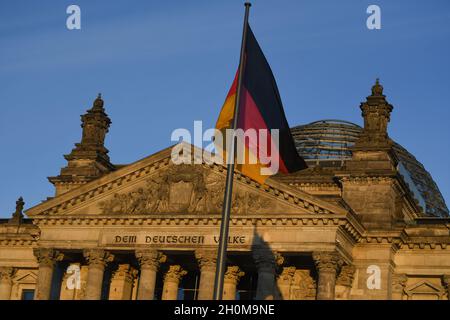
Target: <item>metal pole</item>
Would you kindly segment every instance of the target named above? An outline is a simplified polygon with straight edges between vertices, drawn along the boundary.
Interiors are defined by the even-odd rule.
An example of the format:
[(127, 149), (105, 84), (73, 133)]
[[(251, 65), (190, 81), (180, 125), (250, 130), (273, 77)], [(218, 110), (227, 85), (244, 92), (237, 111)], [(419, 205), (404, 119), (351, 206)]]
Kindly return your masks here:
[[(235, 142), (236, 138), (233, 134), (233, 138), (230, 144), (231, 147), (228, 154), (227, 172), (224, 198), (221, 223), (219, 243), (216, 268), (213, 299), (218, 300), (222, 300), (224, 276), (226, 265), (229, 224), (232, 198), (233, 178), (235, 165), (234, 161), (235, 155)], [(251, 3), (245, 2), (245, 13), (239, 65), (238, 82), (237, 89), (233, 122), (231, 130), (235, 130), (237, 128), (242, 80), (244, 68), (245, 48), (247, 35), (249, 11)]]

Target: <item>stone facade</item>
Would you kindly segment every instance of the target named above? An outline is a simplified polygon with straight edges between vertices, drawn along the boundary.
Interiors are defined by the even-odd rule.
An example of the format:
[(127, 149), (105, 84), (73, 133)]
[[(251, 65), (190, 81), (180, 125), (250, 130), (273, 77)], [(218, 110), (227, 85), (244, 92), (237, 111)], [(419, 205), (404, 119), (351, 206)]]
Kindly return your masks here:
[[(23, 215), (24, 200), (19, 199), (11, 219), (0, 222), (0, 299), (92, 299), (146, 300), (159, 299), (212, 299), (221, 209), (226, 170), (221, 164), (174, 165), (171, 161), (171, 148), (166, 149), (132, 164), (123, 166), (112, 165), (103, 142), (111, 122), (105, 112), (103, 101), (99, 95), (92, 108), (82, 118), (83, 138), (66, 158), (68, 163), (59, 176), (48, 178), (55, 186), (55, 196), (26, 211), (27, 219)], [(392, 150), (393, 143), (386, 130), (393, 108), (387, 101), (382, 87), (377, 80), (367, 101), (361, 104), (364, 130), (352, 151), (352, 157), (332, 170), (314, 167), (286, 176), (274, 176), (262, 185), (238, 172), (234, 174), (234, 190), (228, 251), (228, 264), (224, 284), (224, 299), (340, 299), (450, 299), (450, 219), (445, 217), (427, 217), (398, 171), (398, 160)]]

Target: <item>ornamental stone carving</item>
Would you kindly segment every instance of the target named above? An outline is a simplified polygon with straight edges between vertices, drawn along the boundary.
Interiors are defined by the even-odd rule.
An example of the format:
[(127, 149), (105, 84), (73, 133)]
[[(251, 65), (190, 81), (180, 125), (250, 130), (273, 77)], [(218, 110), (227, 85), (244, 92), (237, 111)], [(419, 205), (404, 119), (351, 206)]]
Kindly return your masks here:
[(0, 267), (0, 281), (11, 281), (13, 276), (14, 276), (15, 270), (14, 268), (10, 267)]
[(277, 279), (279, 283), (282, 283), (286, 285), (291, 285), (294, 275), (296, 271), (296, 267), (292, 267), (284, 267), (281, 273), (278, 277), (278, 279)]
[(356, 269), (353, 265), (346, 265), (341, 268), (341, 271), (336, 281), (336, 285), (339, 285), (347, 287), (351, 287), (353, 282)]
[(314, 252), (313, 254), (313, 258), (315, 262), (317, 268), (319, 272), (332, 272), (336, 273), (339, 269), (343, 262), (337, 252)]
[(122, 279), (130, 283), (136, 279), (139, 272), (139, 271), (128, 264), (120, 264), (117, 269), (112, 274), (112, 278), (121, 279)]
[(391, 285), (392, 291), (392, 299), (395, 300), (402, 300), (405, 293), (405, 289), (407, 284), (408, 277), (404, 274), (393, 274), (392, 277)]
[(184, 276), (187, 274), (187, 271), (183, 269), (182, 268), (180, 265), (171, 265), (166, 273), (164, 277), (164, 281), (171, 282), (179, 283), (179, 282), (182, 278)]
[(244, 276), (245, 274), (245, 272), (241, 271), (239, 267), (237, 266), (228, 266), (224, 276), (224, 282), (227, 283), (231, 283), (235, 285), (239, 282), (240, 278)]
[[(130, 192), (122, 194), (118, 193), (114, 194), (111, 199), (99, 203), (102, 214), (138, 214), (184, 212), (191, 213), (201, 213), (208, 214), (221, 212), (225, 180), (222, 176), (206, 171), (202, 165), (170, 165), (166, 172), (159, 173), (147, 180), (144, 186)], [(238, 186), (233, 194), (233, 205), (232, 212), (237, 214), (263, 212), (267, 210), (270, 200), (252, 192), (241, 190)]]
[(87, 261), (90, 267), (105, 267), (107, 263), (112, 262), (114, 259), (114, 255), (104, 250), (100, 249), (86, 249), (88, 250), (84, 250), (83, 254)]
[(195, 252), (195, 256), (198, 262), (200, 269), (200, 270), (204, 271), (205, 269), (214, 270), (215, 272), (217, 256), (217, 252), (214, 250), (196, 250)]
[(58, 251), (50, 248), (34, 248), (33, 252), (38, 262), (39, 266), (48, 266), (53, 267), (56, 262), (64, 260), (63, 259), (64, 255)]
[(142, 270), (142, 268), (151, 269), (157, 271), (159, 268), (160, 264), (166, 262), (167, 258), (167, 256), (156, 250), (138, 250), (140, 251), (136, 251), (136, 257), (141, 267)]
[(291, 283), (291, 300), (316, 300), (316, 282), (311, 276), (309, 270), (297, 269), (294, 274)]
[(364, 120), (364, 127), (363, 132), (360, 136), (355, 145), (354, 150), (359, 150), (379, 148), (387, 148), (391, 147), (393, 142), (388, 136), (387, 129), (388, 123), (390, 120), (390, 115), (393, 109), (393, 106), (387, 102), (385, 95), (383, 95), (383, 88), (378, 79), (377, 79), (375, 84), (372, 88), (372, 94), (367, 97), (367, 101), (362, 103), (360, 106)]
[(392, 277), (392, 288), (393, 292), (403, 293), (405, 287), (408, 279), (406, 275), (404, 274), (394, 274)]

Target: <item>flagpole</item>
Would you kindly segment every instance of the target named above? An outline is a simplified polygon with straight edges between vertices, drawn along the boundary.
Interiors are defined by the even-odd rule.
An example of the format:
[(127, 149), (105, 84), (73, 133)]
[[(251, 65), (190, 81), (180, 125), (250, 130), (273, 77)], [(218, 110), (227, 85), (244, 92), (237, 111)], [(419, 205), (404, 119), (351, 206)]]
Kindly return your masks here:
[[(224, 276), (226, 265), (230, 214), (232, 202), (232, 197), (233, 179), (235, 164), (235, 149), (236, 139), (234, 135), (230, 145), (231, 147), (228, 153), (227, 173), (225, 190), (222, 213), (220, 233), (218, 253), (217, 257), (215, 278), (213, 300), (222, 300)], [(237, 128), (242, 81), (244, 66), (245, 50), (249, 12), (252, 3), (246, 2), (245, 5), (245, 13), (242, 38), (239, 67), (237, 91), (236, 96), (233, 123), (231, 128), (233, 131)]]

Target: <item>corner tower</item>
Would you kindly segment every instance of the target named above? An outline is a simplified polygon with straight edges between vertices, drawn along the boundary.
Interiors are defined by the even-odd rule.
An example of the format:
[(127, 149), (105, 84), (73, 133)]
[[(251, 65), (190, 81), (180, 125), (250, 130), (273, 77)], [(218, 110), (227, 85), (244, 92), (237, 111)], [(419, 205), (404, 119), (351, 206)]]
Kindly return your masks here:
[(393, 108), (387, 101), (383, 92), (383, 88), (378, 79), (372, 89), (372, 93), (360, 106), (364, 120), (364, 129), (352, 148), (352, 158), (346, 162), (344, 171), (339, 174), (342, 185), (342, 195), (344, 199), (355, 211), (361, 218), (364, 225), (370, 229), (380, 229), (391, 228), (394, 224), (413, 218), (405, 216), (404, 204), (402, 202), (402, 194), (408, 191), (399, 177), (397, 169), (398, 161), (393, 148), (394, 144), (388, 134), (387, 128)]
[(49, 177), (49, 181), (55, 186), (57, 196), (78, 187), (116, 169), (110, 161), (108, 154), (108, 149), (104, 146), (105, 138), (111, 124), (111, 120), (105, 112), (104, 103), (100, 93), (95, 100), (91, 109), (87, 110), (87, 113), (81, 116), (82, 137), (80, 143), (76, 143), (74, 148), (70, 154), (64, 156), (68, 163), (66, 167), (62, 168), (60, 174), (55, 177)]

